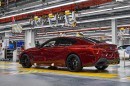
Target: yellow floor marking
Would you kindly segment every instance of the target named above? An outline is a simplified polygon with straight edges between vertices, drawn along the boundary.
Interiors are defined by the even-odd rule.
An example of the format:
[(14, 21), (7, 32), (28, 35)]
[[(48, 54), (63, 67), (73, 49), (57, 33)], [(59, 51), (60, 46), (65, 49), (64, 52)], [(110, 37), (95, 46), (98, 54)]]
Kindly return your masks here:
[(0, 69), (8, 69), (10, 67), (8, 66), (0, 66)]
[[(1, 61), (0, 64), (15, 64), (15, 62), (8, 62), (4, 61), (6, 62)], [(17, 64), (17, 63), (16, 62), (16, 64)]]
[(0, 65), (0, 69), (5, 69), (12, 68), (10, 69), (15, 68), (19, 68), (17, 66), (13, 65), (9, 66), (11, 65)]
[[(38, 68), (22, 68), (21, 65), (17, 64), (19, 63), (5, 62), (0, 62), (0, 70), (2, 68), (3, 69), (14, 68), (18, 69), (14, 72), (9, 71), (11, 72), (9, 73), (19, 74), (23, 74), (38, 73), (49, 73), (53, 74), (68, 75), (74, 75), (78, 76), (91, 77), (106, 78), (116, 78), (119, 76), (116, 74), (103, 73), (89, 72), (85, 71), (81, 72), (69, 72), (67, 69), (66, 71), (62, 70), (54, 70), (46, 69), (40, 68), (42, 69)], [(12, 65), (13, 64), (15, 65)]]
[(93, 77), (106, 78), (116, 78), (117, 76), (117, 74), (113, 74), (103, 73), (98, 73), (84, 72), (72, 72), (59, 70), (55, 70), (45, 69), (41, 69), (31, 68), (27, 69), (23, 68), (19, 68), (19, 70), (24, 72), (25, 74), (28, 73), (50, 73), (55, 74), (68, 75), (73, 75), (80, 76), (89, 77)]
[(130, 77), (127, 77), (128, 80), (130, 80)]

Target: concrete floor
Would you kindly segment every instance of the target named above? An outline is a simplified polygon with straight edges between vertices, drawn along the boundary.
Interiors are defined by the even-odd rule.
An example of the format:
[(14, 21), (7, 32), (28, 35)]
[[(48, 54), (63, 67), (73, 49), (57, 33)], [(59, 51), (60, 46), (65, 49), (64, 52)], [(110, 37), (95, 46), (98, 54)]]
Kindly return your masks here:
[(64, 68), (60, 68), (56, 70), (51, 70), (44, 67), (36, 68), (33, 67), (28, 69), (26, 68), (22, 68), (18, 63), (10, 62), (0, 62), (0, 86), (36, 86), (98, 86), (96, 85), (105, 86), (130, 86), (130, 61), (126, 61), (125, 66), (124, 68), (124, 63), (122, 60), (121, 63), (119, 65), (109, 66), (107, 70), (103, 71), (99, 71), (97, 70), (93, 67), (87, 67), (82, 70), (84, 71), (78, 72), (70, 72), (66, 69)]

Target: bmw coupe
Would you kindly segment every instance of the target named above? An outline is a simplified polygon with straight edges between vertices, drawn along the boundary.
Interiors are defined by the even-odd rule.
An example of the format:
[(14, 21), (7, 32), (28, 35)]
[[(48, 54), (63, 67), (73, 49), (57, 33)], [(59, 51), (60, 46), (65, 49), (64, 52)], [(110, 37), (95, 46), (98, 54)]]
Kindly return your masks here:
[(44, 43), (39, 47), (36, 47), (28, 49), (22, 52), (19, 56), (19, 61), (21, 65), (25, 68), (29, 68), (33, 65), (41, 65), (59, 67), (67, 67), (69, 71), (78, 71), (82, 70), (83, 67), (94, 66), (99, 70), (104, 70), (111, 64), (119, 64), (120, 60), (119, 59), (119, 55), (118, 50), (116, 45), (112, 44), (103, 43), (97, 40), (89, 38), (83, 37), (56, 37), (58, 38), (53, 38), (49, 40)]

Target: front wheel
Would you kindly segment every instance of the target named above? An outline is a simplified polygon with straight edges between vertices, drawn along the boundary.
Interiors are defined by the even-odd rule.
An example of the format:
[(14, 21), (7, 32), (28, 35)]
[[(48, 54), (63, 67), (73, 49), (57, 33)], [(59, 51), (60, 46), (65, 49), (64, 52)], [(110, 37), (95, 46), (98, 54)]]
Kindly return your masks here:
[(22, 58), (20, 59), (21, 61), (22, 67), (25, 68), (30, 68), (32, 66), (29, 56), (26, 54), (22, 55)]
[(82, 66), (80, 59), (77, 55), (73, 54), (72, 54), (70, 55), (69, 55), (66, 61), (66, 65), (69, 70), (73, 72), (77, 72), (82, 70), (83, 67)]

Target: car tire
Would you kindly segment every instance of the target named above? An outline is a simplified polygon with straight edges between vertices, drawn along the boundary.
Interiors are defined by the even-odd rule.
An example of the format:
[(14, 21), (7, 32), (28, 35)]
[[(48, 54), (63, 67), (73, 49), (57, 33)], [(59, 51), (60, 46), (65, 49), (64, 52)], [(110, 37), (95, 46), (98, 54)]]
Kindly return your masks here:
[(69, 71), (73, 72), (77, 72), (82, 70), (83, 69), (82, 64), (80, 59), (77, 55), (73, 54), (72, 54), (70, 55), (69, 55), (66, 61), (66, 65)]
[(99, 66), (94, 66), (99, 70), (104, 70), (109, 66), (107, 65), (97, 65)]
[(29, 56), (26, 54), (22, 55), (22, 58), (20, 59), (21, 61), (22, 67), (25, 68), (30, 68), (32, 66)]

